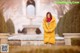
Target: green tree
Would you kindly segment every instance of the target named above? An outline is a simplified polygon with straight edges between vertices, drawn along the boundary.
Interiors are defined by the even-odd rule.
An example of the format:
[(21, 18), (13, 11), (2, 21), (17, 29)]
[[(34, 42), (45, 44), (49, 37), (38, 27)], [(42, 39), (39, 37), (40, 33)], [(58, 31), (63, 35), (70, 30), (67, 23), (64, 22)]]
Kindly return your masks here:
[(5, 21), (3, 14), (3, 12), (4, 11), (0, 10), (0, 33), (7, 33), (7, 27)]
[(11, 19), (8, 19), (6, 23), (7, 25), (8, 31), (10, 34), (15, 33), (15, 28), (13, 23)]
[(57, 26), (57, 32), (61, 37), (63, 34), (64, 33), (80, 33), (80, 4), (78, 5), (77, 5), (66, 13), (63, 17), (64, 18), (61, 18)]

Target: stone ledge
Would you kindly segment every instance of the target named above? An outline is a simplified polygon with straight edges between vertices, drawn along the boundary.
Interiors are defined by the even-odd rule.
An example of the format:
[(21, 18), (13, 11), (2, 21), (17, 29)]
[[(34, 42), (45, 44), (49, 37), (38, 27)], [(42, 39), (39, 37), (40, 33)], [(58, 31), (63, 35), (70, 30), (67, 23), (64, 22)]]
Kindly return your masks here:
[(80, 37), (80, 33), (63, 33), (63, 35), (67, 35), (67, 36), (71, 35), (71, 36), (75, 35), (79, 35)]
[(71, 38), (80, 38), (80, 33), (63, 33), (65, 42), (65, 45), (71, 45)]
[[(20, 34), (16, 34), (14, 35), (9, 37), (8, 40), (10, 43), (14, 44), (16, 42), (17, 43), (19, 43), (20, 45), (19, 41), (20, 43), (21, 41), (21, 46), (28, 45), (44, 45), (43, 38), (44, 40), (44, 38), (43, 34), (39, 35), (28, 35)], [(64, 45), (64, 38), (62, 37), (58, 37), (57, 35), (56, 40), (56, 44), (59, 45)], [(17, 45), (17, 44), (16, 43), (16, 45)], [(14, 42), (14, 41), (15, 41), (15, 42)]]
[(7, 33), (0, 33), (0, 35), (7, 35), (7, 36), (11, 34)]
[[(43, 41), (44, 37), (43, 34), (37, 35), (36, 34), (32, 35), (19, 34), (15, 34), (13, 35), (9, 37), (8, 36), (8, 40), (33, 40), (33, 41), (35, 40), (40, 41), (38, 40)], [(64, 37), (62, 37), (56, 36), (55, 39), (58, 40), (64, 40)]]
[(7, 37), (11, 34), (7, 33), (0, 33), (0, 38), (9, 38)]

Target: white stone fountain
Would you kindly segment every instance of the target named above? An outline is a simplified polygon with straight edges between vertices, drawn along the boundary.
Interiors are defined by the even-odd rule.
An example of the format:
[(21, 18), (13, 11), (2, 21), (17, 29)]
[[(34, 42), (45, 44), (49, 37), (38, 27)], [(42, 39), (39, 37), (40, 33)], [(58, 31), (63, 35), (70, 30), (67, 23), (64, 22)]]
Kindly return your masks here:
[(36, 28), (39, 28), (39, 25), (33, 25), (33, 19), (37, 18), (36, 17), (36, 10), (34, 4), (33, 6), (34, 2), (33, 1), (28, 1), (32, 3), (33, 2), (33, 4), (31, 4), (27, 5), (27, 9), (26, 7), (27, 11), (27, 17), (30, 21), (30, 24), (28, 25), (24, 25), (23, 28), (25, 28), (27, 30), (27, 34), (36, 34), (36, 31), (35, 33)]

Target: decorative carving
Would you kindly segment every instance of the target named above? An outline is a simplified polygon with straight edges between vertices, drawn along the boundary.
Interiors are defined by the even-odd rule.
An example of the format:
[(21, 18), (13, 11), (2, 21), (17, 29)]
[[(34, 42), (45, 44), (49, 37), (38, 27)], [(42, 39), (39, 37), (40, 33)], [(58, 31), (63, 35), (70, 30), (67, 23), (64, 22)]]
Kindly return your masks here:
[(28, 0), (27, 3), (27, 5), (25, 6), (32, 5), (35, 7), (35, 1), (33, 0)]

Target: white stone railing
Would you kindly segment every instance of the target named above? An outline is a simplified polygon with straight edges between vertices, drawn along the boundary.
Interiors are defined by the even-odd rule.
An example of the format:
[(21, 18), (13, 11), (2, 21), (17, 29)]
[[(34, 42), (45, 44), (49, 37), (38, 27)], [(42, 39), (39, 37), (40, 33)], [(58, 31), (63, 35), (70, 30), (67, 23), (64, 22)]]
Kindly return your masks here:
[(80, 33), (63, 33), (65, 42), (65, 45), (71, 45), (71, 38), (80, 38)]

